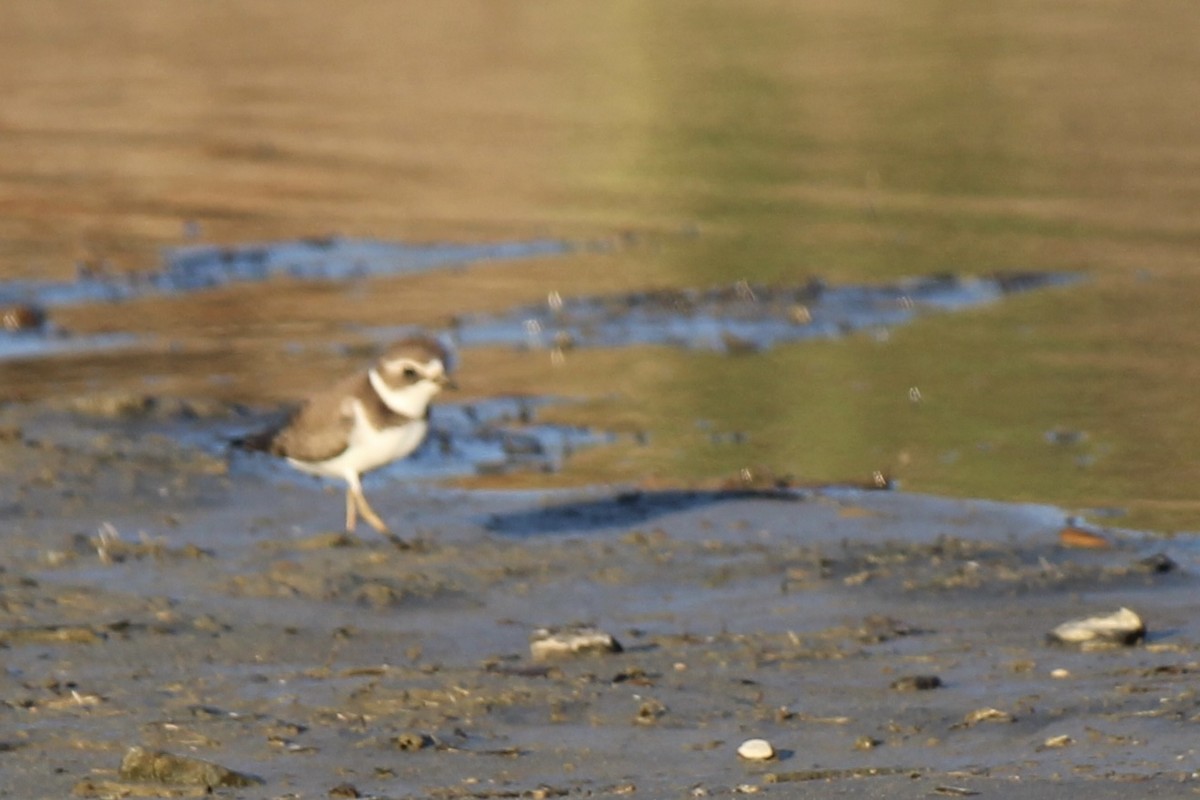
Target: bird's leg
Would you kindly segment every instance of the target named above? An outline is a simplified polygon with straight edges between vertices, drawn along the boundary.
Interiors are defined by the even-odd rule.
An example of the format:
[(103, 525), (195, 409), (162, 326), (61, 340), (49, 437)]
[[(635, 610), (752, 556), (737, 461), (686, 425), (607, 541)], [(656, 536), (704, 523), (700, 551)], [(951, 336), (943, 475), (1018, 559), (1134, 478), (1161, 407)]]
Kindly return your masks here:
[(368, 504), (359, 481), (356, 477), (355, 481), (349, 482), (349, 491), (355, 505), (366, 521), (378, 532), (382, 534), (390, 533), (388, 527)]
[(347, 493), (347, 515), (348, 529), (352, 534), (356, 511), (360, 512), (365, 520), (378, 532), (386, 537), (398, 548), (406, 550), (411, 549), (413, 545), (390, 531), (388, 527), (370, 506), (365, 497), (358, 475), (347, 477), (348, 488)]
[(357, 505), (353, 491), (348, 485), (346, 495), (346, 532), (352, 536), (355, 531), (357, 523)]
[(362, 515), (373, 528), (378, 532), (382, 534), (390, 534), (389, 528), (370, 506), (360, 489), (358, 496), (359, 509)]

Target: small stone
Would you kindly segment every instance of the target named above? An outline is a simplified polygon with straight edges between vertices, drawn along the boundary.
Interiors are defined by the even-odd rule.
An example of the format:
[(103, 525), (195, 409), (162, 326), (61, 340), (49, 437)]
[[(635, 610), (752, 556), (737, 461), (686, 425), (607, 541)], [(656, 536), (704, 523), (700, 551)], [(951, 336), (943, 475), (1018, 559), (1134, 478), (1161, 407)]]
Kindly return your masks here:
[(543, 660), (556, 657), (591, 654), (619, 653), (623, 651), (622, 646), (612, 635), (593, 627), (579, 626), (559, 628), (539, 628), (530, 635), (530, 650), (532, 658), (536, 660)]
[(1146, 627), (1139, 615), (1127, 608), (1123, 607), (1113, 614), (1068, 621), (1058, 626), (1048, 634), (1048, 638), (1053, 642), (1080, 646), (1085, 649), (1113, 646), (1132, 646), (1145, 639)]
[(37, 331), (43, 329), (46, 324), (46, 312), (42, 308), (31, 305), (17, 305), (8, 307), (0, 308), (0, 328), (10, 332), (18, 332)]
[(634, 722), (646, 725), (653, 724), (668, 713), (667, 707), (661, 702), (652, 698), (645, 700), (640, 704)]
[(156, 401), (153, 397), (133, 392), (119, 392), (115, 393), (85, 393), (71, 398), (67, 405), (71, 410), (81, 414), (108, 419), (144, 417), (154, 410)]
[(1087, 433), (1083, 431), (1056, 428), (1045, 433), (1044, 437), (1047, 443), (1054, 445), (1067, 446), (1077, 445), (1087, 441), (1088, 437)]
[(432, 738), (421, 733), (409, 731), (399, 734), (391, 739), (391, 744), (397, 749), (404, 751), (414, 751), (423, 749), (433, 744)]
[(1050, 673), (1050, 677), (1057, 679), (1065, 679), (1071, 677), (1071, 673), (1068, 669), (1062, 668), (1055, 668)]
[(121, 762), (119, 775), (123, 780), (151, 782), (170, 785), (202, 786), (209, 790), (221, 787), (245, 787), (260, 783), (258, 779), (234, 771), (213, 763), (188, 757), (174, 755), (166, 752), (148, 750), (135, 745), (127, 751)]
[(895, 680), (890, 684), (890, 688), (897, 691), (909, 692), (914, 691), (925, 691), (940, 688), (943, 684), (939, 676), (935, 675), (916, 675), (902, 677)]
[(854, 746), (856, 750), (865, 751), (874, 749), (882, 744), (882, 741), (873, 737), (866, 735), (858, 737), (855, 741)]
[(1046, 739), (1042, 745), (1046, 748), (1061, 748), (1066, 747), (1074, 743), (1074, 740), (1068, 734), (1062, 734), (1057, 736), (1053, 736)]
[(347, 783), (343, 783), (331, 788), (328, 792), (328, 796), (334, 798), (357, 798), (361, 797), (359, 790), (353, 784)]
[(1010, 714), (1001, 710), (989, 707), (985, 707), (971, 712), (966, 715), (962, 724), (967, 727), (983, 722), (1014, 722), (1015, 718)]
[(1134, 567), (1140, 571), (1155, 574), (1165, 574), (1176, 570), (1180, 567), (1176, 562), (1164, 553), (1157, 553), (1137, 561)]
[(737, 752), (740, 757), (747, 760), (760, 761), (772, 759), (775, 755), (775, 750), (769, 741), (759, 738), (755, 738), (744, 741), (737, 749)]

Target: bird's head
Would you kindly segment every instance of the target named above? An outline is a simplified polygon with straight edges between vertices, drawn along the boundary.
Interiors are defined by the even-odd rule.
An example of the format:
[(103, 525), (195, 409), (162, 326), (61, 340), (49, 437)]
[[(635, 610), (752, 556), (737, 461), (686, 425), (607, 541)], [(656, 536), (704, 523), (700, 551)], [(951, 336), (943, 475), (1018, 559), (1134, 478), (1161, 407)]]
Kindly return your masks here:
[(402, 340), (388, 349), (369, 372), (370, 381), (383, 401), (392, 411), (414, 418), (423, 417), (430, 401), (446, 386), (452, 386), (453, 352), (447, 344), (428, 338), (421, 337)]

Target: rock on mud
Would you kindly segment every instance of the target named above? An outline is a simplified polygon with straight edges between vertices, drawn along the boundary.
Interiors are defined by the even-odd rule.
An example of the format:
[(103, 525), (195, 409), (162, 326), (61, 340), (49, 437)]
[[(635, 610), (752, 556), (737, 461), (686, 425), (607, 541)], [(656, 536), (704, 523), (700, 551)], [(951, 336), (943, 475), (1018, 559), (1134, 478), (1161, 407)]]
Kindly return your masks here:
[(1074, 744), (1074, 739), (1067, 734), (1062, 734), (1047, 738), (1043, 743), (1042, 747), (1048, 749), (1054, 749), (1067, 747)]
[(202, 786), (209, 790), (220, 787), (246, 787), (260, 783), (256, 778), (233, 771), (214, 763), (159, 751), (147, 750), (139, 746), (133, 746), (126, 753), (121, 762), (119, 774), (123, 780), (187, 786)]
[(901, 677), (895, 680), (890, 684), (890, 688), (896, 691), (906, 692), (923, 691), (928, 691), (942, 687), (943, 683), (939, 676), (935, 675), (915, 675)]
[(1010, 723), (1015, 722), (1015, 717), (1010, 713), (991, 707), (984, 707), (968, 713), (964, 718), (963, 722), (957, 724), (951, 728), (970, 727), (985, 722), (993, 722)]
[(46, 327), (47, 317), (45, 310), (39, 306), (27, 304), (21, 304), (5, 307), (0, 307), (0, 329), (11, 332), (18, 332), (41, 331)]
[(396, 749), (403, 751), (417, 751), (434, 745), (433, 738), (422, 733), (410, 731), (406, 731), (397, 735), (390, 740), (391, 745)]
[(594, 627), (578, 626), (558, 628), (539, 628), (530, 635), (530, 649), (532, 658), (536, 660), (544, 660), (557, 657), (593, 654), (618, 653), (623, 651), (622, 645), (611, 635)]
[(1144, 640), (1146, 633), (1146, 627), (1140, 616), (1132, 610), (1123, 607), (1109, 615), (1091, 617), (1068, 621), (1054, 628), (1047, 636), (1050, 641), (1062, 644), (1076, 645), (1086, 649), (1117, 646), (1132, 646)]
[(737, 752), (740, 757), (747, 760), (753, 760), (758, 761), (769, 760), (775, 756), (775, 750), (768, 740), (760, 738), (753, 738), (745, 741), (738, 747)]

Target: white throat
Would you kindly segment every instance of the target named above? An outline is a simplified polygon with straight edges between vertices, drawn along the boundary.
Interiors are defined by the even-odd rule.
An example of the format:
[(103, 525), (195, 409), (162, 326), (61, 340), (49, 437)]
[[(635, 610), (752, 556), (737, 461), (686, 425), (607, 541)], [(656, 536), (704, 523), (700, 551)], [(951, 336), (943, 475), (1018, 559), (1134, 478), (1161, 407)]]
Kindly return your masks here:
[(371, 368), (368, 373), (369, 382), (374, 390), (387, 407), (395, 413), (414, 419), (423, 419), (430, 402), (441, 388), (437, 383), (427, 380), (422, 380), (398, 389), (389, 387), (376, 370)]

